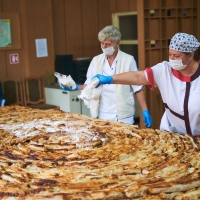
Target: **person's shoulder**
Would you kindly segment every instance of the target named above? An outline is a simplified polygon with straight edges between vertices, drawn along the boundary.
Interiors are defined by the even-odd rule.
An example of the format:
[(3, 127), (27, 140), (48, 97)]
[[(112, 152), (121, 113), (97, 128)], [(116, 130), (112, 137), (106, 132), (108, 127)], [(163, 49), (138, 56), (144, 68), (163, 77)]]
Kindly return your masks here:
[(133, 56), (124, 52), (120, 50), (119, 51), (120, 54), (121, 52), (122, 56), (130, 57), (131, 58), (135, 58)]
[(153, 70), (162, 71), (169, 71), (171, 68), (168, 61), (163, 61), (157, 64), (152, 67)]
[(126, 59), (133, 59), (135, 58), (131, 55), (120, 50), (119, 51), (119, 55), (120, 53), (122, 57), (126, 57)]
[(158, 63), (152, 67), (161, 66), (163, 66), (165, 68), (169, 68), (170, 66), (169, 67), (169, 62), (167, 61), (163, 61), (159, 63)]
[(102, 53), (98, 55), (97, 55), (92, 58), (92, 60), (98, 60), (98, 59), (106, 56), (104, 55), (106, 54)]

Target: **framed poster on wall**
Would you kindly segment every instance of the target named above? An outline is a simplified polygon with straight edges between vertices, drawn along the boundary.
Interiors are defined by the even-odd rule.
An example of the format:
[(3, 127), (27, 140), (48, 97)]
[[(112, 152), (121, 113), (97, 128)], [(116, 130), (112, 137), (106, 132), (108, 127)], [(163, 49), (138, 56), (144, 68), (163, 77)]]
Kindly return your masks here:
[(11, 35), (10, 23), (10, 19), (0, 19), (0, 47), (10, 47), (12, 46)]
[(21, 43), (20, 28), (19, 13), (15, 12), (0, 12), (0, 50), (8, 50), (17, 49), (21, 49)]

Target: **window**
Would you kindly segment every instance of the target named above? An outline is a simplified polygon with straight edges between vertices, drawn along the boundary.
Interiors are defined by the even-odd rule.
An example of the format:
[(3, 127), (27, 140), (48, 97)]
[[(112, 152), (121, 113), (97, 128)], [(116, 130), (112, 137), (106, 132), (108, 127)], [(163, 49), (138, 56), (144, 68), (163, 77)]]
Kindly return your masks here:
[(120, 44), (120, 50), (121, 50), (133, 56), (134, 56), (135, 59), (138, 65), (138, 38), (137, 19), (137, 12), (121, 12), (119, 13), (113, 13), (112, 16), (112, 22), (114, 26), (118, 27), (122, 35), (121, 41)]

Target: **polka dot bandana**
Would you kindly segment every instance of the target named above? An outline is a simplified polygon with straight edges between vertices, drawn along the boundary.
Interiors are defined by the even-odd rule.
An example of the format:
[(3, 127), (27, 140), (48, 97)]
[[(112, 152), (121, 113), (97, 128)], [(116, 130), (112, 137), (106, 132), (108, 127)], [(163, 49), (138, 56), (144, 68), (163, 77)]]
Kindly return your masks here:
[(192, 35), (184, 33), (176, 33), (172, 38), (170, 42), (169, 48), (175, 50), (182, 52), (188, 52), (186, 53), (194, 52), (200, 45), (200, 44), (196, 38)]

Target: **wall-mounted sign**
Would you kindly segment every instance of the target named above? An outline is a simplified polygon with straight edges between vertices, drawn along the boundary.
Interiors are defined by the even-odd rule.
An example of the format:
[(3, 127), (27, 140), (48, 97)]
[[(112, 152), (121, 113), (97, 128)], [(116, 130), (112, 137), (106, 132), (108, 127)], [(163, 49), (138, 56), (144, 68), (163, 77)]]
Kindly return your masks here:
[(19, 62), (19, 56), (16, 52), (16, 54), (9, 54), (10, 64), (18, 64)]
[[(21, 49), (21, 30), (20, 25), (19, 12), (1, 12), (1, 9), (0, 12), (0, 51), (11, 50)], [(2, 1), (0, 0), (0, 1), (1, 3)]]
[(35, 40), (36, 46), (36, 53), (37, 57), (47, 57), (48, 56), (47, 43), (47, 39), (45, 38), (41, 39), (37, 39)]
[(0, 37), (1, 35), (0, 43), (0, 47), (11, 47), (11, 36), (10, 23), (10, 19), (0, 19)]

